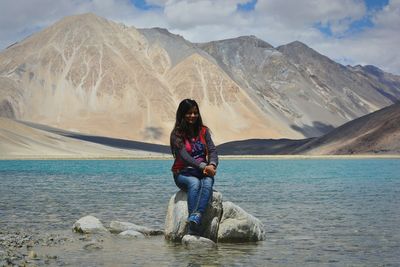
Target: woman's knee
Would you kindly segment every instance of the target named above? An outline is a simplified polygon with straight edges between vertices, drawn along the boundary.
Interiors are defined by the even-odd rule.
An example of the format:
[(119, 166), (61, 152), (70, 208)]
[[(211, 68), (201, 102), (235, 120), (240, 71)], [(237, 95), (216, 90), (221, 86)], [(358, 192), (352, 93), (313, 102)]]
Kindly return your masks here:
[(194, 189), (197, 190), (200, 188), (200, 184), (201, 184), (199, 179), (195, 177), (190, 177), (194, 179), (190, 179), (189, 183), (188, 184), (188, 188)]
[(177, 180), (177, 183), (185, 185), (186, 188), (198, 188), (200, 186), (200, 182), (198, 178), (190, 176), (179, 175), (176, 180)]

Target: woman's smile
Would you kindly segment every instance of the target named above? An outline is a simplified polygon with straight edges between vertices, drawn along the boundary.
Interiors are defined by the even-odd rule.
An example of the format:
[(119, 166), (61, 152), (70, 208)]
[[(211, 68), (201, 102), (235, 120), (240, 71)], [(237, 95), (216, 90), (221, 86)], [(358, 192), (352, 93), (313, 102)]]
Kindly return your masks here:
[(199, 116), (199, 113), (197, 107), (195, 107), (191, 108), (185, 115), (185, 118), (186, 122), (190, 124), (194, 124), (197, 120)]

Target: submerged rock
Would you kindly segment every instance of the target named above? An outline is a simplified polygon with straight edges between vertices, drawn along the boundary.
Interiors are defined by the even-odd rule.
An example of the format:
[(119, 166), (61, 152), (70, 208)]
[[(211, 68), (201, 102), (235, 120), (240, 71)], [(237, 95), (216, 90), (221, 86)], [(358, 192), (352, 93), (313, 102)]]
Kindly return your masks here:
[(80, 233), (90, 234), (91, 233), (105, 233), (109, 231), (103, 226), (103, 225), (100, 221), (100, 220), (93, 216), (90, 215), (83, 217), (73, 224), (73, 231)]
[(110, 232), (115, 233), (120, 233), (129, 230), (131, 230), (139, 232), (145, 235), (162, 235), (164, 232), (161, 230), (152, 229), (147, 227), (134, 224), (133, 223), (116, 221), (112, 221), (110, 224)]
[(118, 234), (118, 236), (120, 236), (126, 238), (143, 238), (145, 237), (143, 233), (133, 230), (128, 230), (124, 231)]
[[(181, 190), (171, 197), (168, 207), (165, 224), (165, 231), (164, 235), (167, 240), (176, 241), (182, 241), (183, 236), (187, 234), (188, 227), (187, 220), (188, 216), (187, 199), (187, 193)], [(222, 197), (221, 193), (214, 191), (210, 202), (203, 216), (202, 222), (199, 229), (202, 234), (202, 236), (215, 241), (217, 240), (218, 228), (219, 221), (222, 214)]]
[(99, 250), (103, 249), (103, 246), (96, 242), (90, 242), (92, 243), (85, 244), (83, 247), (83, 249), (90, 251)]
[(182, 241), (181, 241), (184, 246), (189, 249), (209, 248), (216, 248), (216, 243), (210, 239), (199, 236), (189, 235), (185, 235), (182, 239)]
[(259, 241), (264, 240), (265, 236), (264, 227), (260, 220), (249, 214), (243, 210), (243, 209), (231, 202), (227, 201), (228, 202), (223, 202), (223, 212), (221, 220), (219, 225), (218, 236), (218, 242), (238, 242)]

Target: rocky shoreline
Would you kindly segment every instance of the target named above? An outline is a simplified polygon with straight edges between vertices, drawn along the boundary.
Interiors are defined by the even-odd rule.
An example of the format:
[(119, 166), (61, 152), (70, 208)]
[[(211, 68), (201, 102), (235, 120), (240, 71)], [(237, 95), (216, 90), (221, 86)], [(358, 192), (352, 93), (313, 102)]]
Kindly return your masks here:
[(171, 197), (165, 223), (165, 230), (151, 228), (129, 222), (113, 221), (106, 227), (97, 217), (89, 215), (82, 217), (73, 224), (72, 229), (67, 232), (36, 232), (23, 229), (9, 230), (0, 230), (0, 266), (38, 266), (43, 265), (62, 266), (68, 264), (61, 258), (63, 254), (54, 254), (48, 251), (62, 251), (61, 247), (75, 243), (75, 246), (88, 252), (103, 249), (110, 238), (125, 239), (143, 239), (163, 235), (166, 240), (178, 242), (188, 249), (204, 248), (209, 249), (216, 249), (218, 242), (229, 242), (233, 243), (261, 241), (265, 239), (264, 227), (260, 221), (231, 202), (222, 202), (222, 195), (218, 192), (213, 192), (213, 197), (205, 213), (202, 225), (204, 235), (200, 236), (187, 235), (187, 213), (186, 192), (180, 191)]
[(49, 247), (63, 244), (67, 242), (73, 242), (73, 239), (57, 234), (42, 234), (34, 232), (29, 232), (25, 230), (15, 230), (11, 231), (5, 230), (0, 230), (0, 266), (30, 266), (54, 264), (55, 265), (63, 265), (63, 263), (59, 261), (58, 257), (53, 255), (38, 255), (34, 248), (38, 246), (45, 246)]

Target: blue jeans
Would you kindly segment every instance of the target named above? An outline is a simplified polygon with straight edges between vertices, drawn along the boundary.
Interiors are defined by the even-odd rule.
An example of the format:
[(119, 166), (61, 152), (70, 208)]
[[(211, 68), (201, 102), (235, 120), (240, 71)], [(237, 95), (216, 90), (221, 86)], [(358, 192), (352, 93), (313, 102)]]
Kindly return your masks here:
[(198, 212), (204, 214), (205, 211), (211, 196), (212, 196), (212, 188), (215, 180), (211, 177), (207, 177), (199, 178), (192, 176), (186, 176), (179, 173), (174, 179), (177, 186), (181, 189), (187, 192), (187, 197), (188, 209), (189, 215), (193, 213)]

